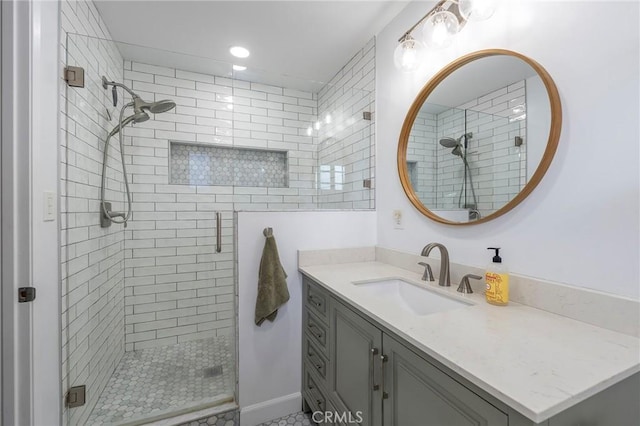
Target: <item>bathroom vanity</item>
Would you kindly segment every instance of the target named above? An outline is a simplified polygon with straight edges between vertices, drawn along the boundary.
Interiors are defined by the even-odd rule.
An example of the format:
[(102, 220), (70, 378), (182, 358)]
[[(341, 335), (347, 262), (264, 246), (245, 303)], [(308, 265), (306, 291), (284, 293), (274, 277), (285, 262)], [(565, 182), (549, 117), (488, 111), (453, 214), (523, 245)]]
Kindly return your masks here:
[[(637, 338), (614, 332), (516, 303), (505, 308), (486, 305), (478, 292), (471, 295), (455, 294), (455, 286), (445, 288), (421, 283), (418, 274), (376, 261), (299, 267), (303, 277), (303, 400), (311, 411), (346, 413), (334, 421), (336, 425), (360, 424), (370, 426), (485, 425), (640, 425), (638, 402), (640, 383)], [(389, 277), (459, 305), (443, 308), (436, 300), (434, 313), (420, 311), (419, 295), (405, 293), (413, 290), (400, 288), (377, 290), (367, 284), (388, 283)], [(393, 300), (400, 291), (405, 300)]]

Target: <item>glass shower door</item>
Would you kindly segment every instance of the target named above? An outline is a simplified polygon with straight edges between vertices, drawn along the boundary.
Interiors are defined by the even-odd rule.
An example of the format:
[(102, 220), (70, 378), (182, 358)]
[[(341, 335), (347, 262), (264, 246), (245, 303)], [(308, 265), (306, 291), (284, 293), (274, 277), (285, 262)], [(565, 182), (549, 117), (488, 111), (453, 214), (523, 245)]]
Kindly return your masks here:
[[(214, 101), (232, 91), (230, 65), (212, 64), (212, 75), (183, 72), (170, 65), (184, 60), (171, 54), (70, 33), (65, 46), (67, 64), (85, 68), (85, 88), (64, 87), (62, 107), (62, 185), (63, 319), (62, 353), (63, 389), (68, 395), (63, 414), (66, 425), (122, 424), (165, 417), (234, 400), (236, 384), (235, 361), (235, 320), (232, 217), (232, 186), (208, 186), (173, 182), (170, 173), (171, 142), (195, 142), (206, 120), (215, 120), (220, 132), (232, 129), (232, 118), (226, 104)], [(102, 228), (100, 219), (101, 203), (102, 159), (107, 135), (118, 127), (120, 109), (131, 99), (125, 90), (118, 89), (118, 104), (114, 108), (111, 88), (104, 90), (102, 78), (123, 84), (149, 103), (168, 99), (177, 104), (172, 110), (152, 115), (149, 121), (126, 125), (122, 132), (122, 147), (132, 201), (132, 213), (126, 227), (114, 223)], [(105, 200), (112, 203), (111, 211), (124, 212), (128, 210), (118, 131), (108, 147)], [(164, 64), (151, 64), (124, 59), (131, 56), (163, 58)], [(216, 92), (194, 90), (203, 84)], [(128, 108), (123, 117), (133, 116), (133, 108)]]

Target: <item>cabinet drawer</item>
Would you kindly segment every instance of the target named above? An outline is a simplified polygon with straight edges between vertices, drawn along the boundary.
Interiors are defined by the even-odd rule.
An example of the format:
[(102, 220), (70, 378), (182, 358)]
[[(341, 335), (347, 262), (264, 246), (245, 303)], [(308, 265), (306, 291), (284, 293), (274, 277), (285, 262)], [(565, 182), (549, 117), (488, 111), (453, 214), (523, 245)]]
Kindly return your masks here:
[(305, 314), (305, 331), (307, 336), (315, 343), (319, 350), (323, 352), (326, 356), (327, 351), (326, 347), (327, 341), (327, 333), (326, 326), (307, 311)]
[(306, 363), (304, 373), (304, 378), (303, 382), (304, 388), (303, 392), (305, 399), (313, 411), (320, 411), (325, 412), (327, 400), (323, 390), (317, 383), (316, 379)]
[(326, 361), (324, 356), (314, 346), (308, 338), (304, 338), (304, 346), (303, 361), (306, 361), (317, 374), (322, 382), (321, 384), (326, 388), (326, 382), (328, 362)]
[(326, 322), (328, 318), (328, 307), (329, 295), (314, 282), (305, 277), (303, 279), (305, 290), (305, 303), (308, 309), (318, 316), (322, 321)]

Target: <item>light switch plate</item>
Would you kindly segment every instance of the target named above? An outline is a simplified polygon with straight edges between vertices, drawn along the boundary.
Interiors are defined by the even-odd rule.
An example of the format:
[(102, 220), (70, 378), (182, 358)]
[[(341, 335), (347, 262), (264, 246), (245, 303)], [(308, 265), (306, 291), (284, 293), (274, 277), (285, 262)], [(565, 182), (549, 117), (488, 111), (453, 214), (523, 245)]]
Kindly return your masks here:
[(403, 214), (402, 210), (394, 210), (393, 213), (393, 219), (394, 229), (404, 229), (403, 222)]
[(45, 191), (43, 194), (43, 221), (47, 222), (50, 221), (55, 221), (57, 209), (56, 202), (56, 192)]

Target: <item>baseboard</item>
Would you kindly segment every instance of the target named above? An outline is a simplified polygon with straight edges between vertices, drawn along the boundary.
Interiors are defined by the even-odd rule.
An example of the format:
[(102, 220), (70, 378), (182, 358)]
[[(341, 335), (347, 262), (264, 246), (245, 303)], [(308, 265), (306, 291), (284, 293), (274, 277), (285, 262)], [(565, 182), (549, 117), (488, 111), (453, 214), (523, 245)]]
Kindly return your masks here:
[(301, 411), (302, 405), (302, 399), (301, 394), (299, 392), (241, 408), (240, 413), (240, 426), (255, 426), (268, 421), (275, 419), (297, 412)]

